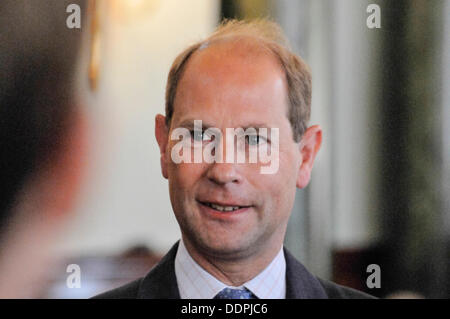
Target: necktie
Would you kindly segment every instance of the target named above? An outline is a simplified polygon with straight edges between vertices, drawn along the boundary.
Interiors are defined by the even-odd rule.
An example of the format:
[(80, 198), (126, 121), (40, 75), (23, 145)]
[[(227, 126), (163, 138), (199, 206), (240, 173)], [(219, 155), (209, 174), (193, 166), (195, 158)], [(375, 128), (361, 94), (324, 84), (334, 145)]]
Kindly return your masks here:
[(241, 289), (239, 289), (225, 288), (217, 294), (214, 298), (215, 299), (257, 299), (257, 298), (252, 292), (245, 288)]

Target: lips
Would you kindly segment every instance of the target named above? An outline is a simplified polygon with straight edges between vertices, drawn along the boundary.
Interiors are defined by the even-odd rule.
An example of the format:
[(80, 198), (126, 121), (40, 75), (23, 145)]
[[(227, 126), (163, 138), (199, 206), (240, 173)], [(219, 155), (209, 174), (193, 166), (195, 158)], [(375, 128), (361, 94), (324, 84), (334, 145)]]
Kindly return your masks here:
[(202, 205), (210, 208), (218, 212), (224, 213), (228, 213), (235, 212), (244, 208), (247, 208), (251, 206), (247, 205), (238, 205), (234, 203), (224, 203), (205, 201), (199, 201)]

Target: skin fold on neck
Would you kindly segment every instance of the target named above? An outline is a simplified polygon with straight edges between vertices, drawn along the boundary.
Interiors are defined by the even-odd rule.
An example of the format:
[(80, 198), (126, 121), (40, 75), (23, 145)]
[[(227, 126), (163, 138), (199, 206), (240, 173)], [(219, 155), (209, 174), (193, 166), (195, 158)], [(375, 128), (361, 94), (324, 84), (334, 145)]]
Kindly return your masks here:
[(202, 252), (199, 252), (186, 236), (183, 236), (183, 241), (189, 254), (199, 266), (220, 281), (229, 286), (238, 287), (251, 280), (264, 270), (273, 260), (279, 252), (282, 247), (282, 240), (273, 241), (277, 243), (275, 243), (268, 246), (266, 245), (260, 248), (256, 251), (244, 257), (228, 258), (219, 258), (216, 256), (212, 256)]

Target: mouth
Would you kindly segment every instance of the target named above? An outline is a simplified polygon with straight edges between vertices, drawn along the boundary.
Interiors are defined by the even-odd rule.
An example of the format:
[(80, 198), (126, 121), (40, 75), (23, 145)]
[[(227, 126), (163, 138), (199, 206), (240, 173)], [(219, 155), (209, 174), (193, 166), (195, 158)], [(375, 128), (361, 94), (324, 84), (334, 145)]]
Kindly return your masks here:
[(246, 206), (233, 204), (231, 204), (218, 203), (210, 202), (198, 201), (201, 205), (209, 208), (217, 212), (222, 213), (234, 213), (241, 212), (246, 209), (252, 207), (247, 205)]

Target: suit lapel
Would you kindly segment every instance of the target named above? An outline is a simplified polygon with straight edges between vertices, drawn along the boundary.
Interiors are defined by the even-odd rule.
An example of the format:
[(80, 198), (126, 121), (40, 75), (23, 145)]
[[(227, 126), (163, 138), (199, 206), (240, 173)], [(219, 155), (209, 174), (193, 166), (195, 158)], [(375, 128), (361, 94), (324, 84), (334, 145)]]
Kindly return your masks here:
[(143, 279), (140, 285), (137, 297), (139, 299), (180, 299), (179, 291), (175, 274), (175, 258), (177, 251), (179, 242), (177, 242), (161, 260)]
[(307, 269), (298, 261), (291, 254), (285, 247), (284, 251), (286, 262), (286, 299), (327, 299), (328, 297), (324, 289), (316, 277), (309, 273)]

